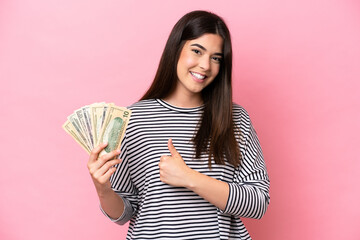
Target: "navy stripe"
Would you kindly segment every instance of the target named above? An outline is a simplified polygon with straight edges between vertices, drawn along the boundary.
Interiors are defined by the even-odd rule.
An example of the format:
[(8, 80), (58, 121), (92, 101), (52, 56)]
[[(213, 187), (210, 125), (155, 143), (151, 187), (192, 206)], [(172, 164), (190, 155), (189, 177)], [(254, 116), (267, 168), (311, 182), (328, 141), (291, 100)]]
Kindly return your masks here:
[[(259, 141), (253, 128), (247, 112), (238, 105), (234, 104), (233, 111), (234, 121), (239, 131), (237, 138), (243, 159), (240, 167), (235, 167), (227, 163), (223, 165), (212, 164), (212, 169), (208, 168), (208, 156), (204, 154), (200, 159), (195, 159), (195, 149), (192, 139), (198, 128), (198, 124), (203, 111), (203, 106), (192, 108), (181, 108), (173, 106), (161, 100), (143, 100), (129, 107), (133, 112), (122, 144), (120, 157), (123, 161), (117, 166), (117, 170), (110, 179), (114, 191), (125, 200), (125, 209), (123, 215), (118, 219), (111, 219), (116, 223), (123, 224), (130, 220), (129, 229), (127, 239), (251, 239), (240, 217), (262, 218), (269, 203), (269, 181)], [(160, 181), (158, 163), (161, 155), (170, 155), (167, 145), (168, 138), (173, 138), (174, 145), (188, 166), (202, 173), (222, 181), (228, 182), (230, 191), (226, 209), (222, 211), (188, 189), (179, 187), (173, 187)]]

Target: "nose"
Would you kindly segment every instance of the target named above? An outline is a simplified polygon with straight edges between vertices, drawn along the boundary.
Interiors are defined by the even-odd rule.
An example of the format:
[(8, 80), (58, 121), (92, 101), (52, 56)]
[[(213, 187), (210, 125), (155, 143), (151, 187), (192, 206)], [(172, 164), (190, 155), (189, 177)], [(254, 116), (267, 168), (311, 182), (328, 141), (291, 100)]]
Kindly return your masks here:
[(200, 59), (199, 66), (199, 67), (205, 71), (211, 70), (210, 69), (211, 65), (210, 62), (210, 58), (209, 58), (205, 56), (204, 56)]

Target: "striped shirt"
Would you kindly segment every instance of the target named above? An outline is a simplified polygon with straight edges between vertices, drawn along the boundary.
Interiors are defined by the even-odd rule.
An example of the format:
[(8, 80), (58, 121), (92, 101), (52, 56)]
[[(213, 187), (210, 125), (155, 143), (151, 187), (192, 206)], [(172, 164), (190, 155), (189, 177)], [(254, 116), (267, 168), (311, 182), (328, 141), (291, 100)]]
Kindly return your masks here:
[[(212, 162), (212, 169), (208, 168), (208, 155), (204, 154), (198, 159), (194, 158), (195, 148), (192, 139), (198, 128), (198, 124), (203, 111), (203, 106), (192, 108), (182, 108), (173, 106), (160, 99), (152, 99), (138, 102), (129, 107), (132, 113), (121, 148), (121, 153), (119, 157), (123, 160), (117, 167), (116, 171), (110, 178), (113, 190), (123, 199), (125, 207), (123, 214), (117, 219), (109, 219), (121, 225), (130, 220), (127, 239), (208, 239), (251, 239), (240, 217), (255, 218), (261, 218), (264, 214), (269, 203), (269, 180), (260, 145), (254, 129), (251, 124), (248, 113), (239, 105), (233, 104), (233, 113), (234, 121), (240, 130), (240, 134), (237, 138), (242, 158), (241, 164), (238, 168), (229, 164), (221, 165)], [(167, 145), (168, 138), (172, 138), (175, 147), (189, 167), (199, 172), (229, 184), (229, 194), (226, 208), (221, 210), (187, 188), (171, 186), (160, 181), (159, 168), (158, 163), (162, 155), (170, 155)]]

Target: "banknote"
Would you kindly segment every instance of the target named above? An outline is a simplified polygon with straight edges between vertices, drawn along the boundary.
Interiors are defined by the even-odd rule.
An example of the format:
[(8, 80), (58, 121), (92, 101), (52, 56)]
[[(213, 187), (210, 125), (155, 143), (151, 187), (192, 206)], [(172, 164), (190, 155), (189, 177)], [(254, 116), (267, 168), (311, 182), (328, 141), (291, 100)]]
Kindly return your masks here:
[(104, 122), (98, 142), (99, 144), (107, 142), (108, 144), (106, 148), (100, 153), (100, 157), (101, 156), (114, 150), (120, 148), (121, 142), (123, 138), (131, 115), (131, 111), (125, 108), (114, 106), (116, 105), (110, 105)]
[(69, 116), (68, 115), (68, 120), (73, 126), (76, 133), (81, 141), (85, 144), (88, 149), (91, 149), (90, 145), (89, 145), (87, 140), (81, 127), (81, 126), (80, 122), (75, 113), (74, 113)]
[(124, 137), (125, 133), (131, 114), (131, 110), (123, 107), (119, 107), (112, 103), (100, 102), (102, 103), (96, 103), (84, 106), (76, 110), (72, 114), (67, 117), (67, 121), (63, 124), (63, 128), (86, 152), (90, 153), (92, 149), (101, 143), (108, 142), (107, 146), (100, 154), (100, 156), (107, 153), (120, 148), (121, 142)]
[(106, 105), (103, 103), (95, 103), (90, 106), (91, 117), (92, 125), (92, 133), (94, 140), (95, 145), (98, 145), (98, 140), (103, 123), (105, 118), (106, 112)]
[(89, 153), (90, 153), (91, 150), (88, 147), (80, 138), (77, 133), (77, 131), (73, 125), (68, 119), (63, 125), (63, 129), (74, 138), (74, 139), (83, 149)]
[(83, 111), (83, 112), (85, 128), (85, 131), (88, 137), (91, 148), (94, 148), (95, 146), (94, 139), (92, 133), (92, 126), (91, 117), (90, 108), (89, 106), (85, 106), (80, 109)]
[(92, 143), (88, 132), (86, 126), (85, 117), (82, 108), (75, 110), (75, 112), (74, 112), (76, 116), (79, 121), (81, 130), (86, 139), (88, 144), (91, 149), (93, 148), (93, 144)]
[(93, 141), (96, 147), (99, 143), (98, 139), (99, 139), (101, 131), (104, 125), (105, 120), (108, 113), (108, 110), (110, 106), (115, 106), (115, 104), (113, 103), (107, 103), (101, 102), (103, 103), (95, 103), (90, 106), (91, 119), (92, 123), (92, 133), (94, 141)]

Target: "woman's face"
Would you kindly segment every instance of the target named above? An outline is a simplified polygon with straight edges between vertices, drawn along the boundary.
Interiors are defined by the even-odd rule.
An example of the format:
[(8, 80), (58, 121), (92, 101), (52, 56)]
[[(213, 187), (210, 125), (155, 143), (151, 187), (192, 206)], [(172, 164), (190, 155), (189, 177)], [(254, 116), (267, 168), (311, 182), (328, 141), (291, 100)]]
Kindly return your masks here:
[(177, 65), (177, 70), (178, 82), (175, 91), (182, 94), (190, 95), (201, 95), (201, 91), (213, 81), (219, 72), (221, 62), (223, 55), (222, 48), (223, 50), (223, 40), (221, 36), (216, 34), (204, 34), (198, 38), (186, 41), (181, 52)]

